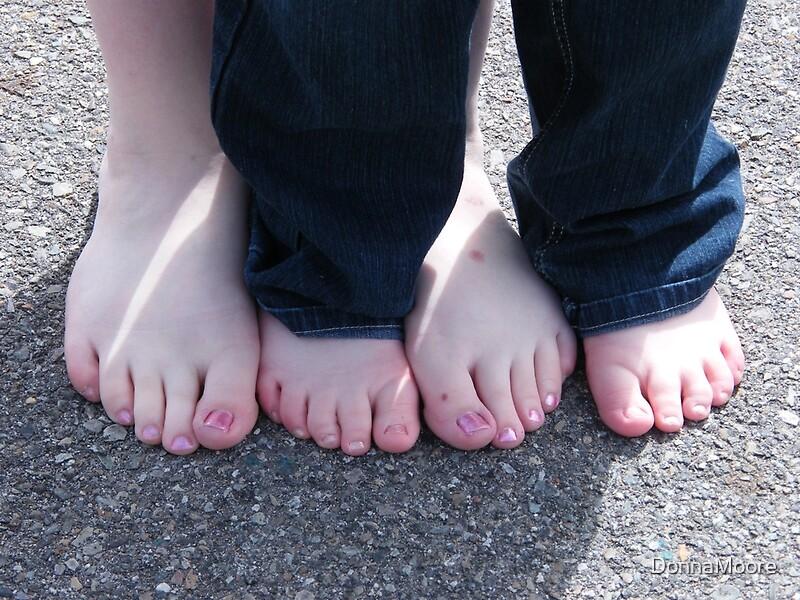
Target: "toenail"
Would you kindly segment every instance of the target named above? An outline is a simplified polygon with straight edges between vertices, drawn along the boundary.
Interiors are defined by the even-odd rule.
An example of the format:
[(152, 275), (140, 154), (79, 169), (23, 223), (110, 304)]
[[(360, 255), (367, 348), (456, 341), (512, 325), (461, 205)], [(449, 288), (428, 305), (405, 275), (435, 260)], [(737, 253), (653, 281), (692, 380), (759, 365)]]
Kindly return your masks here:
[(160, 432), (158, 428), (152, 425), (145, 427), (142, 431), (142, 436), (145, 440), (152, 441), (156, 441), (160, 436)]
[(513, 429), (509, 427), (502, 430), (498, 435), (498, 441), (503, 443), (512, 442), (516, 441), (518, 439), (517, 434)]
[(194, 444), (186, 436), (180, 436), (172, 442), (171, 448), (176, 451), (183, 451), (190, 450), (194, 448)]
[(268, 413), (268, 417), (274, 422), (278, 423), (279, 421), (279, 416), (277, 412), (273, 411), (269, 412)]
[(127, 409), (123, 409), (118, 413), (117, 420), (119, 424), (126, 425), (132, 425), (133, 421), (132, 413)]
[(545, 408), (551, 411), (556, 409), (559, 403), (559, 398), (554, 394), (548, 394), (544, 400), (543, 404), (544, 404)]
[(707, 417), (709, 413), (709, 412), (706, 406), (702, 405), (696, 405), (694, 408), (695, 415), (699, 417)]
[(401, 424), (396, 424), (385, 427), (384, 434), (398, 434), (407, 435), (408, 433), (406, 426)]
[(668, 416), (663, 419), (663, 421), (664, 425), (672, 427), (672, 426), (676, 426), (680, 425), (680, 420), (678, 417), (674, 416)]
[(718, 397), (718, 401), (722, 404), (723, 404), (727, 403), (730, 399), (730, 395), (726, 392), (721, 392)]
[(539, 426), (544, 422), (544, 416), (539, 410), (533, 409), (529, 411), (529, 419), (534, 425)]
[(320, 444), (324, 447), (331, 448), (337, 446), (339, 443), (339, 439), (337, 435), (333, 434), (328, 434), (323, 437)]
[(227, 433), (230, 429), (234, 419), (233, 414), (227, 411), (220, 411), (216, 410), (209, 413), (209, 414), (204, 422), (204, 425)]
[(88, 386), (83, 390), (82, 394), (86, 400), (91, 401), (97, 401), (97, 395), (95, 390), (93, 386)]
[(457, 419), (457, 424), (468, 436), (482, 430), (491, 428), (490, 427), (486, 420), (476, 413), (466, 413)]
[(309, 436), (308, 435), (304, 429), (300, 428), (296, 428), (291, 431), (291, 432), (294, 436), (298, 438), (304, 439)]
[(363, 442), (359, 441), (354, 441), (349, 443), (348, 448), (351, 452), (358, 452), (364, 450), (366, 446)]

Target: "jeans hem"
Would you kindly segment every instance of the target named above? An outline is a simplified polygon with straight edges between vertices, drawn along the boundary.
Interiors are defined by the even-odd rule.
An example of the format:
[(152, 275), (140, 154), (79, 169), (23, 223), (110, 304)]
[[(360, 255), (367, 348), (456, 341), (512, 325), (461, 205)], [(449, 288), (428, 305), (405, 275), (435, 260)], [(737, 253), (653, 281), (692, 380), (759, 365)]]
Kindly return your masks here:
[(259, 301), (259, 306), (282, 322), (292, 333), (299, 337), (322, 338), (404, 340), (403, 319), (393, 318), (379, 318), (349, 313), (325, 306), (315, 306), (295, 308), (279, 308), (266, 306)]
[(580, 337), (589, 337), (607, 333), (631, 327), (665, 320), (689, 312), (701, 303), (713, 286), (722, 269), (720, 268), (699, 277), (684, 281), (607, 299), (586, 303), (578, 303), (565, 298), (563, 305), (568, 320)]

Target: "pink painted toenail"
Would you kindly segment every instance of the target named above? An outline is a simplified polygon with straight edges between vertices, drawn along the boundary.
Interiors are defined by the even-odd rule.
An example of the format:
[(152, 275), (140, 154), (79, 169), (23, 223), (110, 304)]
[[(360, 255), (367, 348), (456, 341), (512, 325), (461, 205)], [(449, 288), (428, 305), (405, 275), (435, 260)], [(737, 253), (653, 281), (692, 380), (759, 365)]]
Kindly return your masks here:
[(559, 398), (554, 394), (548, 394), (544, 400), (543, 404), (544, 404), (545, 408), (551, 411), (557, 407), (559, 403)]
[(171, 448), (176, 451), (184, 451), (193, 449), (194, 445), (188, 438), (184, 436), (180, 436), (173, 441)]
[(146, 426), (142, 431), (142, 436), (145, 440), (150, 441), (156, 441), (160, 438), (160, 433), (159, 429), (154, 426)]
[(529, 411), (529, 419), (534, 425), (539, 426), (544, 422), (544, 416), (539, 410), (533, 409)]
[(127, 409), (123, 409), (118, 413), (117, 420), (119, 424), (126, 425), (132, 425), (133, 421), (132, 413)]
[(457, 424), (468, 436), (482, 430), (491, 428), (484, 418), (476, 413), (466, 413), (457, 419)]
[(517, 440), (517, 433), (511, 428), (504, 428), (498, 436), (498, 441), (505, 443), (509, 442), (513, 442)]
[(234, 419), (233, 414), (227, 411), (220, 411), (216, 410), (209, 413), (209, 414), (204, 422), (204, 425), (227, 433), (230, 429)]
[(407, 435), (408, 433), (406, 426), (401, 424), (396, 424), (385, 427), (384, 434), (398, 434)]
[(356, 452), (364, 450), (366, 446), (363, 442), (359, 441), (353, 441), (355, 442), (351, 442), (348, 446), (348, 449), (352, 452)]

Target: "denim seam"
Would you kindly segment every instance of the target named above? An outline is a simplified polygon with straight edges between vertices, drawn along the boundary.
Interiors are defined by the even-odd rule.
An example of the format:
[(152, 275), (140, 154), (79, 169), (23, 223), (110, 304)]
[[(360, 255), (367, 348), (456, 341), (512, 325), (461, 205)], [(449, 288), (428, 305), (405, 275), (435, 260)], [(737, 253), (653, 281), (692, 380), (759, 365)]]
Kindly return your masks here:
[(609, 327), (631, 321), (651, 317), (660, 314), (678, 310), (697, 302), (707, 295), (710, 290), (707, 290), (699, 296), (678, 305), (665, 308), (639, 315), (628, 317), (614, 321), (588, 327), (582, 327), (580, 328), (582, 332), (589, 332), (595, 330)]
[[(552, 128), (553, 124), (558, 118), (563, 110), (570, 95), (574, 84), (574, 65), (571, 46), (567, 30), (565, 15), (564, 0), (551, 0), (550, 4), (551, 22), (554, 29), (566, 70), (566, 83), (556, 110), (543, 126), (535, 140), (522, 151), (526, 154), (522, 170), (527, 173), (532, 155)], [(552, 279), (545, 274), (543, 266), (546, 251), (560, 242), (563, 238), (564, 228), (554, 220), (550, 234), (545, 242), (536, 252), (536, 270), (552, 284)]]
[(390, 331), (399, 330), (400, 326), (390, 325), (371, 325), (367, 326), (344, 326), (324, 328), (304, 330), (295, 334), (297, 335), (304, 336), (310, 334), (328, 332), (336, 332), (372, 330), (385, 330)]
[[(555, 121), (560, 115), (572, 90), (574, 79), (574, 66), (571, 47), (567, 33), (566, 23), (564, 13), (564, 1), (550, 1), (552, 24), (556, 32), (556, 36), (567, 71), (567, 82), (565, 88), (555, 112), (542, 127), (536, 139), (527, 147), (523, 151), (526, 155), (522, 170), (527, 171), (533, 152), (537, 149)], [(557, 3), (560, 7), (560, 24), (556, 16), (555, 7)]]

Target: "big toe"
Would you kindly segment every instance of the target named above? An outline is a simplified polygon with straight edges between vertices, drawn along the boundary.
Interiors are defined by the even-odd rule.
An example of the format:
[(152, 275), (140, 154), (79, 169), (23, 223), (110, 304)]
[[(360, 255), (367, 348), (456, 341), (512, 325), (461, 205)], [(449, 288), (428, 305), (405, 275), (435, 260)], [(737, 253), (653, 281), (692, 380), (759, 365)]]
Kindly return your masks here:
[(614, 368), (606, 368), (597, 373), (592, 373), (590, 369), (588, 375), (591, 390), (601, 419), (609, 428), (620, 435), (627, 437), (636, 437), (644, 434), (652, 428), (655, 422), (655, 417), (650, 405), (641, 393), (641, 386), (638, 378), (628, 370)]
[(206, 378), (202, 395), (195, 408), (192, 428), (197, 440), (203, 447), (214, 450), (230, 448), (241, 442), (254, 428), (258, 415), (258, 406), (255, 396), (255, 375), (257, 366), (234, 360), (220, 361), (210, 368)]

